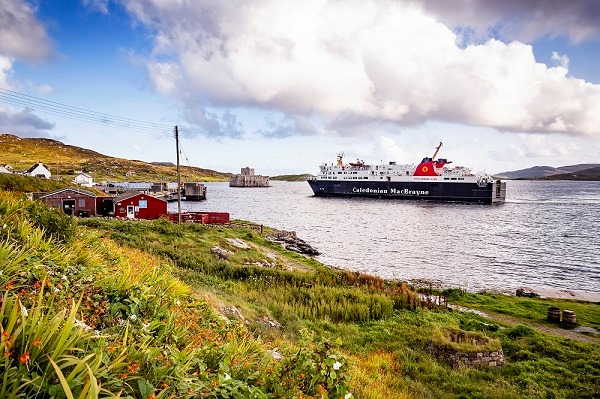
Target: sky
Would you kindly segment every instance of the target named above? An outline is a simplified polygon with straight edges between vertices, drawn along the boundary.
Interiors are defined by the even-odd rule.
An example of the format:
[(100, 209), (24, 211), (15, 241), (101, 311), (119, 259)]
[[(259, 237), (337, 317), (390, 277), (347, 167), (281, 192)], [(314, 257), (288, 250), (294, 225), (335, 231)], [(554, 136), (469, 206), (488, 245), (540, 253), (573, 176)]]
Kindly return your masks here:
[(176, 161), (173, 127), (177, 124), (181, 140), (182, 164), (235, 173), (245, 166), (254, 167), (257, 174), (318, 173), (318, 165), (333, 161), (342, 152), (349, 161), (417, 163), (443, 141), (441, 156), (477, 171), (495, 173), (540, 165), (559, 166), (582, 163), (600, 163), (600, 3), (596, 0), (413, 0), (17, 0), (1, 0), (0, 5), (0, 132), (25, 137), (47, 137), (112, 156), (147, 161)]

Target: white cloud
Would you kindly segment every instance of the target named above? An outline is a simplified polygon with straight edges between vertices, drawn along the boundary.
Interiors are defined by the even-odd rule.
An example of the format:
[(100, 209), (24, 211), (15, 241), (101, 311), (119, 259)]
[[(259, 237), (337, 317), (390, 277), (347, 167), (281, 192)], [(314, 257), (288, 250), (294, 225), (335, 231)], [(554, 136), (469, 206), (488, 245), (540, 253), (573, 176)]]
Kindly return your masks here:
[(567, 55), (561, 55), (557, 52), (553, 50), (551, 59), (556, 63), (556, 65), (560, 66), (564, 68), (568, 69), (570, 60)]
[[(562, 133), (600, 137), (600, 86), (567, 76), (568, 58), (559, 58), (560, 66), (552, 67), (536, 62), (531, 46), (518, 42), (505, 43), (495, 39), (461, 49), (453, 32), (417, 6), (400, 1), (365, 2), (360, 0), (299, 2), (288, 0), (166, 2), (162, 0), (126, 0), (126, 7), (137, 19), (156, 32), (154, 55), (159, 60), (148, 65), (150, 78), (159, 92), (179, 98), (188, 108), (188, 114), (215, 121), (206, 115), (205, 107), (249, 107), (283, 112), (290, 119), (321, 119), (326, 129), (343, 134), (372, 131), (373, 126), (390, 123), (403, 126), (434, 120), (491, 127), (509, 131)], [(294, 127), (292, 122), (279, 126)]]
[(12, 66), (13, 60), (7, 57), (0, 55), (0, 87), (9, 89), (12, 87), (9, 83), (9, 78), (12, 73)]
[(81, 0), (83, 5), (90, 8), (91, 9), (100, 13), (106, 15), (109, 13), (109, 0)]
[(40, 118), (32, 113), (31, 110), (26, 108), (16, 113), (12, 107), (4, 107), (0, 109), (0, 131), (20, 136), (33, 137), (49, 137), (49, 131), (54, 128), (54, 124)]
[(26, 0), (1, 0), (0, 5), (0, 56), (5, 56), (32, 61), (36, 60), (45, 59), (50, 56), (50, 43), (45, 29), (35, 16), (35, 11)]
[(455, 27), (478, 39), (494, 36), (507, 40), (518, 40), (528, 42), (540, 37), (548, 36), (553, 37), (564, 36), (575, 42), (580, 42), (586, 40), (597, 40), (600, 36), (600, 15), (598, 2), (594, 0), (489, 0), (482, 1), (474, 0), (456, 0), (450, 1), (428, 0), (414, 0), (427, 11), (451, 27)]

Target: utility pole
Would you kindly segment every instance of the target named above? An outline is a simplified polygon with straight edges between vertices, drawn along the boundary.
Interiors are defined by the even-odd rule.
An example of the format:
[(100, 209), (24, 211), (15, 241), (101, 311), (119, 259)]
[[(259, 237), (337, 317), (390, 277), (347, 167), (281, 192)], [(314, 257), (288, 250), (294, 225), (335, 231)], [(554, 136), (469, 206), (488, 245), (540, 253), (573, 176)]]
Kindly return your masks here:
[(177, 164), (177, 186), (178, 208), (178, 223), (181, 224), (181, 191), (180, 187), (181, 181), (180, 183), (179, 154), (179, 142), (178, 131), (178, 127), (176, 124), (175, 129), (175, 136), (176, 142), (177, 158), (176, 156)]

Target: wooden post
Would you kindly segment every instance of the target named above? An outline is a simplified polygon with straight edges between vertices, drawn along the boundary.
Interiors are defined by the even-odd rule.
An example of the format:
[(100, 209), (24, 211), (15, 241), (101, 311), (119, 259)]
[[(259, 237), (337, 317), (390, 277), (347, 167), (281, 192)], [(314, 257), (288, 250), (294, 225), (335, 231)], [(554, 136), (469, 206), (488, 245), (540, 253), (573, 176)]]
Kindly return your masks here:
[(177, 188), (178, 208), (178, 223), (181, 224), (181, 199), (180, 178), (180, 172), (179, 165), (180, 167), (179, 156), (179, 144), (178, 131), (178, 127), (176, 124), (175, 129), (175, 136), (176, 142), (177, 158), (176, 156), (177, 164), (177, 168), (176, 166), (177, 174)]

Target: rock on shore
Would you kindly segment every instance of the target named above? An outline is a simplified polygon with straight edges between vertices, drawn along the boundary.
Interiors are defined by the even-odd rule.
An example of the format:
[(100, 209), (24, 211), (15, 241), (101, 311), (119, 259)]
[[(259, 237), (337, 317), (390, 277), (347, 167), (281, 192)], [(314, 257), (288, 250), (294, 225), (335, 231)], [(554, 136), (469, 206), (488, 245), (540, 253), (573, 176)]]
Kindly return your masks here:
[(309, 256), (313, 256), (320, 255), (319, 251), (298, 237), (294, 231), (289, 231), (275, 230), (266, 237), (271, 241), (276, 242), (281, 244), (288, 250)]

